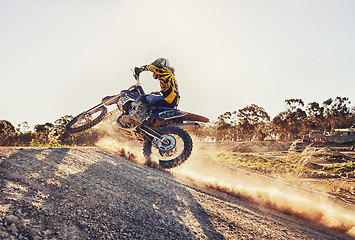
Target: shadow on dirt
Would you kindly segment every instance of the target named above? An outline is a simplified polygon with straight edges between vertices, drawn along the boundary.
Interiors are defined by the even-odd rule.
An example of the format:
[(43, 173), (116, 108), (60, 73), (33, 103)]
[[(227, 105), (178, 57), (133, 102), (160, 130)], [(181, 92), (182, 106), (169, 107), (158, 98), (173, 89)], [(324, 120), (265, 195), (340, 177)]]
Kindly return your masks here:
[(38, 237), (66, 239), (192, 239), (198, 238), (224, 239), (223, 235), (217, 231), (211, 222), (207, 213), (184, 186), (174, 180), (166, 173), (144, 166), (136, 165), (113, 154), (92, 149), (46, 148), (32, 149), (22, 148), (6, 157), (2, 157), (0, 168), (1, 189), (3, 193), (0, 200), (0, 217), (1, 221), (0, 236), (5, 239), (11, 235), (17, 237), (21, 236), (31, 239)]
[(169, 239), (239, 239), (243, 238), (302, 239), (314, 238), (319, 239), (353, 239), (341, 233), (312, 223), (300, 221), (290, 216), (260, 208), (253, 204), (231, 196), (215, 193), (210, 194), (193, 188), (176, 181), (170, 174), (145, 166), (135, 164), (128, 160), (98, 148), (0, 148), (0, 186), (2, 194), (0, 196), (0, 239)]

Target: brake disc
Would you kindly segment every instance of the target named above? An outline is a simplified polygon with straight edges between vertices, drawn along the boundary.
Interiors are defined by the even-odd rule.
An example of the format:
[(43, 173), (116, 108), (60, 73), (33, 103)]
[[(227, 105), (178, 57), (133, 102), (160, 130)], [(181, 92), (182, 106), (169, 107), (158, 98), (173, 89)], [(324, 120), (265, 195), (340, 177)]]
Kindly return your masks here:
[(159, 140), (154, 139), (152, 142), (155, 147), (159, 149), (159, 150), (164, 152), (171, 151), (176, 145), (176, 140), (173, 136), (169, 135), (163, 135), (161, 139)]

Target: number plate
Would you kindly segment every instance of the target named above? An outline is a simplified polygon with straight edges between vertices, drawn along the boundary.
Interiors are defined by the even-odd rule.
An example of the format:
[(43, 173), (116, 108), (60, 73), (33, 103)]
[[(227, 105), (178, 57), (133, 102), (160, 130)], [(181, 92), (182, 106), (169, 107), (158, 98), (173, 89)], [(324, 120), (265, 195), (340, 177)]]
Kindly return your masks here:
[(129, 101), (134, 101), (131, 97), (126, 94), (121, 94), (119, 101), (119, 105), (123, 106), (123, 105)]

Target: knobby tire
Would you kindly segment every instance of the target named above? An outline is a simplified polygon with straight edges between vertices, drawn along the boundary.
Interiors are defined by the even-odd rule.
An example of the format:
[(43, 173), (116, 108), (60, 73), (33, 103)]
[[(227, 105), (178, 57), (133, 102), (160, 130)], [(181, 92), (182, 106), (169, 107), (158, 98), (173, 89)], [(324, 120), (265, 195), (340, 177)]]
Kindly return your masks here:
[(106, 115), (108, 111), (106, 107), (102, 106), (99, 111), (101, 111), (100, 115), (83, 125), (77, 127), (73, 127), (74, 124), (78, 121), (81, 116), (87, 113), (87, 111), (82, 113), (78, 115), (74, 118), (67, 124), (66, 129), (68, 132), (75, 133), (81, 132), (86, 130), (94, 126), (103, 120)]
[[(193, 143), (191, 138), (189, 134), (184, 130), (178, 127), (172, 126), (166, 126), (168, 127), (163, 127), (157, 130), (159, 130), (159, 131), (167, 134), (172, 133), (170, 134), (175, 134), (182, 138), (182, 139), (184, 143), (184, 148), (180, 155), (175, 158), (172, 159), (167, 161), (159, 160), (159, 163), (162, 167), (167, 169), (170, 168), (176, 167), (180, 165), (185, 161), (188, 159), (191, 154), (193, 146)], [(144, 144), (143, 151), (144, 156), (147, 162), (151, 162), (152, 161), (151, 157), (152, 151), (152, 143), (150, 140), (146, 140)]]

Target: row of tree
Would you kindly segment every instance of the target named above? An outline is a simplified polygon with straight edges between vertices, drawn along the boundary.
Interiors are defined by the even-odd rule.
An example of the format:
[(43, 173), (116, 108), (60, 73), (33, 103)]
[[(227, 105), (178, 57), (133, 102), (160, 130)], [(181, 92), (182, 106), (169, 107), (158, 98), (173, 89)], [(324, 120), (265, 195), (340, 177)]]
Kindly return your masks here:
[(71, 146), (75, 145), (82, 146), (90, 146), (94, 145), (96, 141), (100, 138), (100, 133), (99, 129), (90, 129), (84, 132), (76, 134), (69, 134), (65, 129), (66, 124), (74, 117), (67, 115), (57, 120), (53, 123), (37, 124), (34, 128), (32, 132), (27, 122), (20, 124), (15, 128), (9, 121), (3, 120), (0, 121), (0, 146), (51, 146), (66, 145)]
[[(197, 137), (203, 140), (218, 141), (236, 141), (273, 139), (286, 141), (287, 140), (294, 140), (308, 135), (311, 131), (315, 130), (327, 132), (331, 132), (336, 128), (348, 128), (355, 127), (355, 107), (351, 107), (351, 103), (347, 97), (337, 97), (334, 99), (330, 98), (322, 103), (313, 102), (306, 104), (300, 99), (289, 99), (285, 100), (287, 107), (286, 111), (281, 112), (271, 120), (269, 114), (260, 106), (252, 104), (233, 112), (226, 112), (220, 115), (216, 121), (204, 125), (194, 133)], [(31, 132), (28, 122), (24, 122), (15, 127), (8, 121), (4, 120), (0, 120), (0, 146), (63, 145), (91, 146), (107, 133), (100, 128), (93, 128), (81, 133), (69, 134), (65, 129), (66, 124), (74, 117), (67, 114), (53, 123), (37, 124)]]
[(271, 120), (269, 114), (260, 106), (253, 104), (233, 112), (226, 112), (220, 115), (217, 121), (205, 126), (196, 132), (199, 138), (209, 138), (213, 141), (241, 141), (257, 139), (258, 140), (273, 139), (285, 141), (308, 137), (310, 132), (315, 130), (330, 133), (337, 128), (355, 128), (355, 107), (350, 105), (351, 103), (347, 97), (337, 97), (334, 99), (331, 98), (324, 101), (320, 104), (316, 102), (311, 102), (306, 105), (302, 99), (289, 99), (285, 100), (286, 106), (286, 110), (278, 114)]

